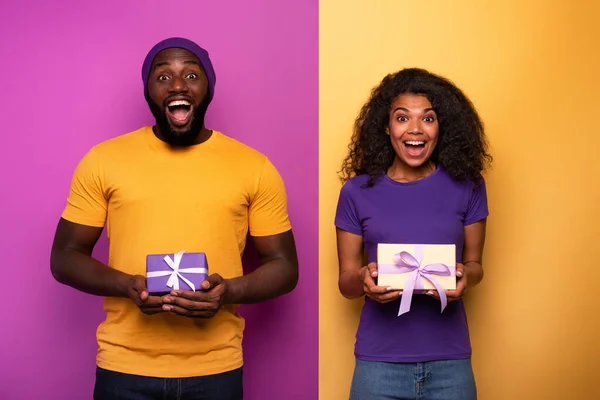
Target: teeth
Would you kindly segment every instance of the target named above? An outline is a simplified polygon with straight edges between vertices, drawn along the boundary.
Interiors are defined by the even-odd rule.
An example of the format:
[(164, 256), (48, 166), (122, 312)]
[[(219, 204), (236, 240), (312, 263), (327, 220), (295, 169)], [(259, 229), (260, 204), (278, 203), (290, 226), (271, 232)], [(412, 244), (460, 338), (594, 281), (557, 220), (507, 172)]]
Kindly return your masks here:
[(169, 107), (178, 106), (188, 106), (192, 105), (188, 102), (184, 100), (175, 100), (177, 101), (173, 101), (168, 104)]
[(405, 143), (409, 145), (424, 145), (424, 142), (422, 141), (406, 141)]

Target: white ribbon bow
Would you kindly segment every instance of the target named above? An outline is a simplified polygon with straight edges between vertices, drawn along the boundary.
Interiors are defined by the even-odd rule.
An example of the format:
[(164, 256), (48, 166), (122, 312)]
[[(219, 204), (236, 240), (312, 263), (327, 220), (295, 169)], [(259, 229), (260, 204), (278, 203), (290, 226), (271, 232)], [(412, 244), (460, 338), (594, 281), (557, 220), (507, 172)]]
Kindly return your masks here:
[(168, 287), (174, 290), (179, 290), (179, 278), (183, 281), (195, 292), (195, 285), (181, 274), (181, 272), (186, 273), (202, 273), (207, 274), (207, 269), (198, 267), (190, 268), (179, 268), (185, 250), (182, 250), (174, 255), (174, 260), (168, 255), (164, 256), (164, 260), (173, 271), (153, 271), (146, 274), (147, 278), (170, 276), (166, 284)]

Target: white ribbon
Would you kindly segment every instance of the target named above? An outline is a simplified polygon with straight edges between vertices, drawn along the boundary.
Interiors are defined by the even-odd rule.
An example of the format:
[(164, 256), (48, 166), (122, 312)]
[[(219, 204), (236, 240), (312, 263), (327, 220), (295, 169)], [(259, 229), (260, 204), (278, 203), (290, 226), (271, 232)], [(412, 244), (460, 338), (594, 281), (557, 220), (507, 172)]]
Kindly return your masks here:
[(179, 290), (179, 278), (183, 281), (195, 292), (195, 285), (181, 274), (181, 272), (186, 273), (202, 273), (207, 274), (207, 269), (198, 267), (190, 268), (179, 268), (185, 250), (182, 250), (174, 255), (174, 260), (167, 254), (163, 259), (172, 270), (173, 271), (157, 271), (147, 272), (146, 276), (149, 278), (169, 276), (169, 278), (166, 284), (168, 287), (174, 290)]

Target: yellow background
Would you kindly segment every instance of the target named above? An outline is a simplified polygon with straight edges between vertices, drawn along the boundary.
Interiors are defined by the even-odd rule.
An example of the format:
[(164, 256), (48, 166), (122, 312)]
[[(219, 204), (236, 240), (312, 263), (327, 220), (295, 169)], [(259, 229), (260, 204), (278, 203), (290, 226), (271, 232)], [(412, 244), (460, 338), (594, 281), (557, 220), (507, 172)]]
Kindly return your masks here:
[(320, 399), (325, 400), (347, 399), (353, 366), (353, 344), (361, 302), (345, 300), (337, 290), (337, 262), (333, 221), (340, 184), (336, 175), (346, 151), (354, 119), (373, 86), (386, 74), (408, 66), (424, 67), (450, 78), (470, 96), (484, 119), (495, 159), (493, 170), (487, 175), (490, 215), (484, 262), (486, 274), (481, 285), (468, 294), (467, 305), (474, 352), (473, 361), (481, 400), (600, 399), (600, 311), (598, 307), (599, 264), (600, 150), (600, 7), (598, 1), (480, 1), (320, 0)]

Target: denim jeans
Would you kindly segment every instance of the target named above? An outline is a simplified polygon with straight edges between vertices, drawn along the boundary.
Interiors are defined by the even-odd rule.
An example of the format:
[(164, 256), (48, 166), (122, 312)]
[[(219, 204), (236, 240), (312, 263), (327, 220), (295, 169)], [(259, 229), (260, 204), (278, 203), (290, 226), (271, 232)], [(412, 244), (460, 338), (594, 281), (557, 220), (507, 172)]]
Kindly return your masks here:
[(470, 359), (465, 360), (455, 360), (412, 363), (398, 363), (372, 362), (357, 360), (351, 385), (350, 400), (477, 400), (476, 386)]
[(242, 368), (215, 375), (187, 378), (157, 378), (133, 375), (110, 371), (97, 367), (96, 374), (96, 381), (94, 391), (94, 400), (243, 400), (242, 377)]

